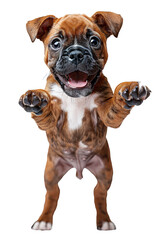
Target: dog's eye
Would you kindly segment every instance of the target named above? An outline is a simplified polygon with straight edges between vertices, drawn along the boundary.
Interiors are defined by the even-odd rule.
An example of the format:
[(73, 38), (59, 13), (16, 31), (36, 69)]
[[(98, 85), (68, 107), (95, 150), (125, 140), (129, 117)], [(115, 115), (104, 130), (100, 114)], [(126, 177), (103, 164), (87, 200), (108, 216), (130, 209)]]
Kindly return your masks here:
[(91, 36), (89, 42), (91, 47), (98, 49), (100, 47), (101, 43), (100, 39), (96, 36), (92, 36), (92, 38)]
[(54, 38), (50, 44), (51, 47), (55, 50), (57, 50), (61, 48), (61, 39), (57, 38), (55, 38), (55, 40)]

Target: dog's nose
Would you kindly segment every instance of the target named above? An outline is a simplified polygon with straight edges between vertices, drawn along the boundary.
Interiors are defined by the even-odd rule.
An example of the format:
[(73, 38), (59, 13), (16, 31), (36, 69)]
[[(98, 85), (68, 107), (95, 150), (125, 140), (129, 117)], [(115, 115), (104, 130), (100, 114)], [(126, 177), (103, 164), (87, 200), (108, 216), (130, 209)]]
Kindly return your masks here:
[(70, 61), (74, 62), (75, 64), (79, 64), (81, 61), (82, 63), (82, 61), (84, 57), (84, 55), (82, 51), (75, 49), (77, 50), (72, 50), (69, 54), (68, 56)]

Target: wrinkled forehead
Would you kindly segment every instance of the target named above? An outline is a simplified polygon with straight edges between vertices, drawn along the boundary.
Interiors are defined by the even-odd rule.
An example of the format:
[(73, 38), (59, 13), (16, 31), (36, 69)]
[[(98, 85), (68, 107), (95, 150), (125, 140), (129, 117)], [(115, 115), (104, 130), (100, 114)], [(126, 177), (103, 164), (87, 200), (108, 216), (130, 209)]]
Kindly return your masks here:
[(69, 37), (70, 36), (75, 37), (73, 36), (77, 36), (77, 37), (82, 35), (88, 31), (92, 31), (94, 34), (94, 30), (98, 34), (99, 31), (95, 24), (91, 21), (91, 19), (84, 15), (74, 14), (76, 15), (71, 14), (73, 15), (66, 15), (65, 17), (58, 19), (53, 27), (50, 32), (50, 35), (56, 35), (60, 32), (64, 35)]

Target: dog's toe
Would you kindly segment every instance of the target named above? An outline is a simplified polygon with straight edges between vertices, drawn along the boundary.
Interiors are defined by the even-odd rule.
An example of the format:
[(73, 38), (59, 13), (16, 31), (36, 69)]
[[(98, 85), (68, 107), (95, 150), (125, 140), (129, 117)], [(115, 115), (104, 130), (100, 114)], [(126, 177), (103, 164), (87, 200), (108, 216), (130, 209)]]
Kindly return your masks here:
[(49, 221), (48, 223), (43, 221), (39, 222), (38, 221), (34, 223), (31, 228), (34, 230), (51, 230), (52, 226), (52, 225)]
[(102, 227), (98, 228), (98, 230), (115, 230), (116, 228), (115, 224), (112, 222), (103, 222)]

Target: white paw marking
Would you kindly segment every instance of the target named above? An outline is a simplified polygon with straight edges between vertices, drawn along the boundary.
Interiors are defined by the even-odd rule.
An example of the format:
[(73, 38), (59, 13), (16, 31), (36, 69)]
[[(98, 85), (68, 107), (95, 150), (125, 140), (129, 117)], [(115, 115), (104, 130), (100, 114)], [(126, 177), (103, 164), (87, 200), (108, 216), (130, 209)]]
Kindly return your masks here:
[(115, 224), (112, 222), (103, 222), (101, 229), (102, 230), (115, 230), (116, 228)]
[(97, 93), (89, 95), (90, 96), (85, 97), (73, 98), (64, 93), (62, 89), (59, 85), (55, 84), (54, 84), (52, 85), (51, 86), (51, 90), (50, 94), (58, 98), (62, 101), (61, 108), (64, 112), (67, 112), (68, 116), (68, 125), (70, 130), (74, 130), (80, 128), (82, 124), (82, 120), (84, 116), (85, 109), (92, 110), (98, 106), (95, 104), (95, 100), (98, 96), (98, 94)]
[(52, 226), (52, 224), (48, 222), (49, 223), (43, 222), (45, 221), (38, 222), (38, 221), (34, 223), (32, 227), (33, 230), (51, 230)]

